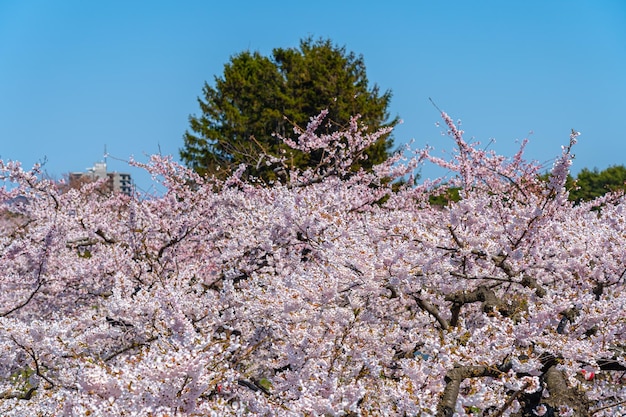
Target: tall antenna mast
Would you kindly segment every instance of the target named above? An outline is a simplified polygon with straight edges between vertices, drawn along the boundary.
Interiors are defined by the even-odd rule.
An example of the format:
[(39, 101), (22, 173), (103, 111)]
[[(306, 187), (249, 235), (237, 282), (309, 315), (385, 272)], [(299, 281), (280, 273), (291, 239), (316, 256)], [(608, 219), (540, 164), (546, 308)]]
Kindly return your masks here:
[(108, 154), (107, 151), (107, 147), (105, 143), (104, 148), (104, 153), (103, 158), (104, 156), (104, 162), (106, 166)]

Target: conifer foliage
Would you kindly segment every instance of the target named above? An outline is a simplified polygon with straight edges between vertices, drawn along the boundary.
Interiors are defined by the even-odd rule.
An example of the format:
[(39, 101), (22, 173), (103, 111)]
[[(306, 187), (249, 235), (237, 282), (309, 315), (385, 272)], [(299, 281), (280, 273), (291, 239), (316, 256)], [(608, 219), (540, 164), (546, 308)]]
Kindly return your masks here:
[[(391, 91), (381, 93), (377, 85), (369, 86), (364, 59), (328, 40), (307, 38), (301, 41), (298, 48), (275, 48), (269, 57), (256, 52), (245, 51), (233, 56), (225, 66), (223, 75), (215, 78), (213, 85), (205, 83), (202, 98), (198, 98), (201, 114), (190, 116), (190, 130), (184, 134), (184, 146), (179, 152), (185, 164), (197, 172), (224, 179), (230, 175), (243, 163), (247, 165), (245, 175), (257, 177), (266, 182), (284, 179), (285, 171), (271, 164), (269, 158), (286, 155), (288, 166), (301, 169), (316, 167), (325, 156), (323, 150), (306, 153), (286, 146), (278, 136), (289, 136), (294, 127), (305, 128), (309, 118), (324, 109), (329, 110), (324, 128), (327, 133), (341, 131), (348, 126), (351, 116), (360, 114), (362, 124), (369, 126), (369, 132), (397, 124), (397, 119), (389, 119), (388, 108), (391, 98)], [(352, 169), (363, 167), (368, 169), (388, 158), (393, 139), (387, 134), (364, 150), (368, 158), (359, 160)]]
[[(296, 416), (336, 415), (353, 416), (615, 416), (626, 401), (626, 313), (626, 213), (623, 194), (615, 193), (576, 205), (569, 201), (565, 185), (577, 132), (573, 132), (546, 182), (539, 177), (539, 167), (524, 161), (522, 150), (511, 158), (484, 151), (463, 139), (463, 134), (445, 113), (441, 113), (457, 152), (448, 160), (436, 158), (426, 149), (411, 155), (396, 155), (369, 170), (354, 168), (368, 146), (390, 132), (365, 132), (354, 118), (344, 132), (324, 132), (325, 111), (285, 145), (304, 152), (325, 154), (323, 168), (292, 169), (286, 183), (267, 188), (245, 181), (243, 166), (226, 180), (208, 179), (163, 157), (155, 156), (144, 168), (162, 179), (168, 192), (159, 197), (101, 196), (95, 183), (62, 192), (53, 183), (11, 161), (0, 163), (0, 177), (11, 185), (0, 189), (2, 205), (0, 246), (0, 415), (181, 416), (233, 415)], [(421, 164), (433, 162), (457, 173), (446, 185), (460, 190), (459, 201), (451, 201), (444, 207), (430, 205), (431, 189), (442, 190), (438, 182), (392, 188), (389, 178), (405, 178)]]

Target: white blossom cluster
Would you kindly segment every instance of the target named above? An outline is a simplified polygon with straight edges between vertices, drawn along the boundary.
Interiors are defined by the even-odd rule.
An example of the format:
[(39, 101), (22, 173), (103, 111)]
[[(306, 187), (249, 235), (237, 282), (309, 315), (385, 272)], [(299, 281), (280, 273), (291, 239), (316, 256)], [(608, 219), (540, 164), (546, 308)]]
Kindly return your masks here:
[[(200, 177), (166, 158), (156, 157), (145, 168), (162, 179), (167, 191), (162, 197), (103, 195), (96, 184), (86, 184), (79, 190), (65, 189), (12, 162), (0, 162), (0, 222), (0, 416), (453, 416), (617, 415), (626, 398), (626, 214), (623, 195), (611, 194), (593, 202), (574, 205), (566, 200), (565, 178), (571, 155), (566, 147), (548, 181), (541, 180), (538, 166), (525, 162), (521, 151), (511, 159), (484, 151), (466, 141), (446, 113), (442, 114), (459, 151), (445, 162), (422, 149), (406, 162), (399, 154), (370, 172), (350, 172), (350, 166), (377, 137), (354, 122), (346, 132), (332, 136), (315, 136), (325, 114), (319, 115), (297, 141), (285, 141), (298, 149), (326, 151), (324, 169), (291, 173), (290, 182), (266, 187), (240, 180), (240, 172), (225, 182)], [(394, 179), (408, 176), (423, 161), (435, 162), (459, 174), (450, 180), (394, 186)], [(444, 194), (445, 187), (460, 186), (461, 199), (441, 206), (431, 204), (430, 196)]]

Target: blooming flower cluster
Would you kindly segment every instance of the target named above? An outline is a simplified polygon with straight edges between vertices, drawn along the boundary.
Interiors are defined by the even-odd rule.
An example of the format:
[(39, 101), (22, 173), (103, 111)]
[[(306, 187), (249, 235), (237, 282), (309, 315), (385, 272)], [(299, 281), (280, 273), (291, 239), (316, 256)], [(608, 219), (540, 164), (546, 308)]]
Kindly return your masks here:
[[(323, 166), (289, 174), (287, 183), (264, 187), (241, 180), (244, 167), (226, 182), (200, 177), (167, 158), (155, 156), (143, 167), (162, 180), (167, 191), (161, 197), (103, 195), (95, 184), (86, 184), (79, 190), (67, 190), (12, 162), (0, 162), (0, 266), (0, 415), (181, 416), (372, 416), (383, 415), (613, 416), (626, 398), (626, 292), (626, 213), (623, 194), (575, 205), (566, 200), (565, 178), (571, 159), (571, 146), (564, 149), (548, 181), (541, 180), (538, 165), (524, 161), (521, 151), (509, 159), (466, 142), (449, 115), (441, 114), (458, 150), (450, 160), (443, 160), (422, 149), (412, 159), (399, 155), (370, 172), (349, 170), (364, 148), (382, 134), (367, 134), (356, 118), (345, 133), (323, 136), (316, 133), (325, 115), (318, 116), (291, 146), (307, 151), (324, 152)], [(462, 186), (461, 199), (444, 207), (430, 205), (429, 194), (441, 191), (442, 181), (394, 186), (393, 180), (409, 174), (423, 161), (431, 161), (458, 173), (446, 186)]]

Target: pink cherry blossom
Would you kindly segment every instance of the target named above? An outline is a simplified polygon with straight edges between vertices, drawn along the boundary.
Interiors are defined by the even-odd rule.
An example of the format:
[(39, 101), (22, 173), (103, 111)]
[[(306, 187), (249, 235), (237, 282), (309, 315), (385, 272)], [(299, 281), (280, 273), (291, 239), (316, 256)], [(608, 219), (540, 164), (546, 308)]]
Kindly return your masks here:
[[(449, 159), (434, 156), (432, 148), (400, 152), (371, 171), (353, 171), (353, 163), (365, 157), (364, 149), (389, 131), (369, 132), (355, 117), (345, 132), (318, 134), (327, 114), (323, 112), (286, 144), (302, 151), (323, 151), (322, 165), (303, 171), (290, 170), (282, 183), (266, 186), (244, 180), (245, 165), (226, 181), (201, 177), (166, 157), (154, 156), (142, 167), (164, 186), (163, 196), (105, 195), (96, 184), (86, 184), (79, 190), (68, 190), (42, 177), (38, 166), (27, 172), (16, 162), (0, 161), (0, 351), (0, 415), (187, 416), (459, 415), (539, 416), (548, 414), (614, 416), (625, 400), (626, 341), (626, 213), (623, 194), (613, 194), (575, 206), (567, 200), (566, 180), (577, 135), (575, 131), (544, 182), (539, 165), (523, 159), (524, 140), (517, 154), (507, 158), (468, 142), (447, 113), (441, 114), (455, 151)], [(418, 169), (425, 163), (439, 164), (454, 175), (416, 184)], [(430, 196), (461, 186), (461, 200), (442, 207), (430, 204)], [(268, 163), (288, 168), (284, 155), (268, 155)], [(411, 179), (399, 186), (393, 183), (400, 178)]]

